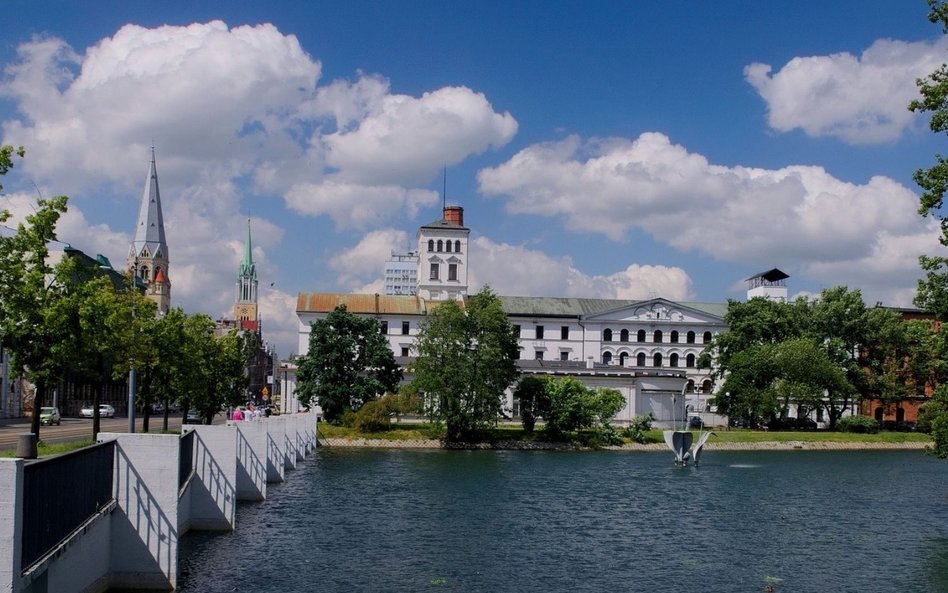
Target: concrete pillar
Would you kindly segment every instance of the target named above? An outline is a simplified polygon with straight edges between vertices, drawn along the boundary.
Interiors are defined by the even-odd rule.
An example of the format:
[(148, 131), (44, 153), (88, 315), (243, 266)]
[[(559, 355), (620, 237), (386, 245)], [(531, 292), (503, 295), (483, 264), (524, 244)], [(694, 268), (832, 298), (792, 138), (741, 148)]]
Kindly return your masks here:
[(297, 464), (297, 446), (296, 421), (293, 416), (280, 416), (278, 422), (283, 426), (284, 442), (284, 465), (285, 469), (295, 469)]
[(180, 448), (179, 435), (111, 433), (99, 433), (99, 442), (116, 440), (115, 482), (117, 507), (112, 516), (111, 549), (111, 587), (118, 589), (172, 589), (176, 587), (178, 551), (178, 460)]
[(262, 500), (266, 498), (267, 482), (267, 431), (265, 422), (241, 422), (230, 423), (237, 429), (237, 469), (236, 490), (238, 500)]
[(238, 429), (232, 425), (195, 425), (185, 428), (185, 431), (193, 430), (195, 434), (194, 476), (189, 490), (190, 500), (190, 514), (189, 527), (193, 529), (218, 530), (234, 530), (235, 520), (237, 472), (237, 443)]
[(286, 459), (285, 420), (286, 417), (282, 415), (269, 419), (273, 421), (263, 423), (267, 428), (268, 433), (267, 444), (267, 481), (272, 483), (277, 482), (281, 482), (285, 480)]
[(20, 585), (22, 539), (23, 477), (23, 459), (0, 458), (0, 591), (17, 593), (21, 590)]

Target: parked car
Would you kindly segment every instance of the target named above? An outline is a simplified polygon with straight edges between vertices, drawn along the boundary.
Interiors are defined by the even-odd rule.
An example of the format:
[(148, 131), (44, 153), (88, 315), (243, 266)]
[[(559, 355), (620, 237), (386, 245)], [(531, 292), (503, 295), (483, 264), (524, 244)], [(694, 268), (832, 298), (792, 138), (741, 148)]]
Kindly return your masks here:
[(186, 416), (185, 420), (185, 424), (199, 424), (203, 423), (203, 419), (200, 414), (197, 410), (189, 409)]
[(701, 429), (704, 427), (704, 423), (702, 419), (698, 416), (690, 416), (688, 423), (689, 428), (694, 429)]
[[(115, 410), (113, 406), (106, 404), (101, 404), (99, 407), (99, 413), (100, 417), (111, 418), (115, 416)], [(91, 404), (87, 404), (82, 406), (79, 413), (80, 417), (91, 418), (94, 416), (94, 411)]]
[(51, 424), (61, 425), (61, 416), (57, 407), (41, 407), (40, 414), (40, 421), (41, 425), (53, 425)]

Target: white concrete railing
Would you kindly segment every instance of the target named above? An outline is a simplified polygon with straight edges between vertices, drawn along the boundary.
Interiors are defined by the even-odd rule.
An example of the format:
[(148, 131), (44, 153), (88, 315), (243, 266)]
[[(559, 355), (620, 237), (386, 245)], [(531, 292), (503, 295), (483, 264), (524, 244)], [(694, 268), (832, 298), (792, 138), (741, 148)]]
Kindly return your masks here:
[(115, 502), (83, 524), (40, 561), (23, 572), (20, 567), (23, 525), (23, 459), (0, 459), (0, 592), (20, 593), (37, 585), (44, 590), (66, 593), (124, 588), (169, 590), (177, 585), (178, 540), (190, 529), (235, 530), (236, 501), (266, 498), (266, 483), (285, 480), (285, 470), (293, 468), (316, 448), (316, 414), (306, 413), (271, 417), (255, 422), (230, 422), (223, 426), (185, 425), (184, 432), (195, 432), (191, 475), (180, 489), (178, 485), (180, 437), (176, 435), (100, 433), (99, 441), (116, 441), (114, 480)]

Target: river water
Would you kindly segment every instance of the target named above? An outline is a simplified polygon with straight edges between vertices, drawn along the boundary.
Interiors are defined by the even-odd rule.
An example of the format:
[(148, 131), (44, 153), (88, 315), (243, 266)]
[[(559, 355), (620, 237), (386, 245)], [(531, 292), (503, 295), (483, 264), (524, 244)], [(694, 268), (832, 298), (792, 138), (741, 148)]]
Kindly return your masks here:
[(675, 468), (671, 452), (547, 452), (337, 449), (322, 448), (288, 475), (285, 483), (268, 486), (268, 500), (238, 506), (236, 531), (230, 534), (189, 533), (182, 539), (180, 592), (312, 592), (319, 593), (484, 592), (759, 592), (769, 587), (777, 593), (836, 592), (948, 593), (948, 464), (917, 451), (705, 452), (700, 468)]

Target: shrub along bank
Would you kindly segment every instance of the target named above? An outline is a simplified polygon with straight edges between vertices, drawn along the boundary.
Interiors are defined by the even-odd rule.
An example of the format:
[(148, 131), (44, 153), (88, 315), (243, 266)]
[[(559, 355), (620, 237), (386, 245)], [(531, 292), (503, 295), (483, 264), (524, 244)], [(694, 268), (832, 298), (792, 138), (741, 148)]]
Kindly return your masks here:
[[(835, 431), (762, 431), (747, 429), (715, 429), (708, 443), (737, 444), (811, 442), (851, 444), (891, 444), (916, 443), (922, 446), (932, 443), (930, 436), (922, 433), (881, 431), (873, 434)], [(444, 429), (427, 423), (410, 421), (402, 421), (385, 430), (362, 432), (355, 428), (319, 423), (318, 438), (323, 439), (361, 439), (377, 441), (404, 441), (443, 440), (445, 435)], [(622, 440), (618, 443), (597, 442), (597, 431), (580, 431), (567, 434), (562, 442), (588, 447), (604, 447), (613, 444), (628, 444), (632, 443), (655, 444), (663, 442), (662, 430), (652, 429), (641, 430), (641, 436), (633, 440), (633, 430), (622, 428), (616, 431)], [(526, 443), (540, 443), (549, 441), (544, 430), (527, 432), (519, 425), (500, 425), (485, 433), (485, 444), (516, 441)]]

